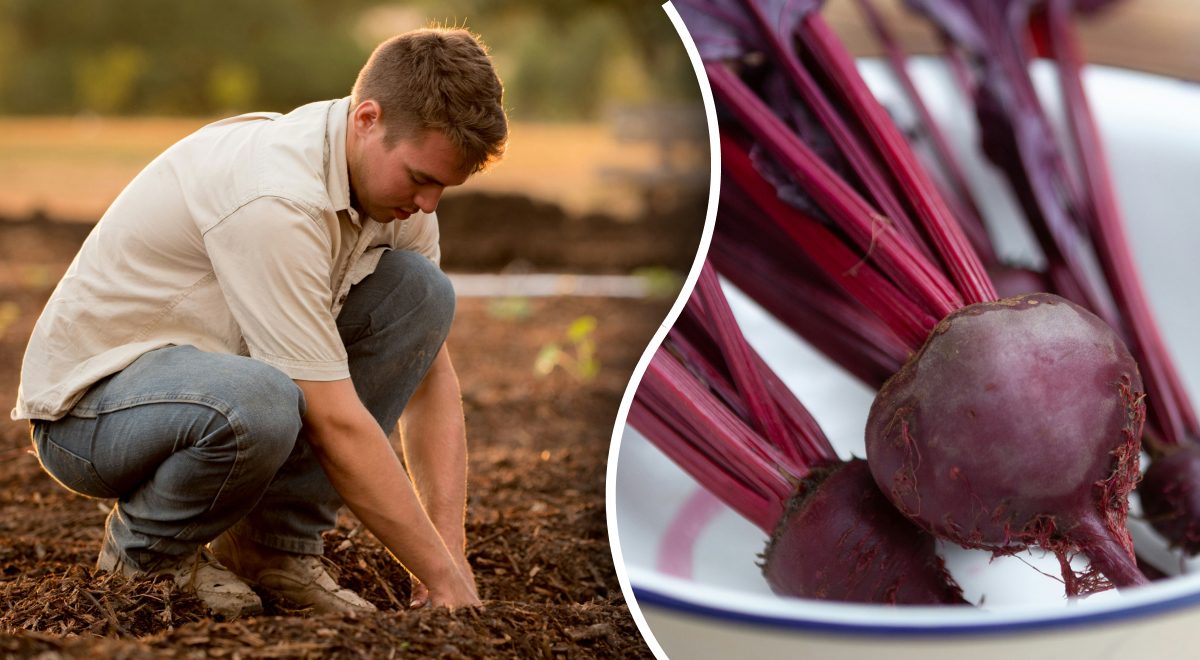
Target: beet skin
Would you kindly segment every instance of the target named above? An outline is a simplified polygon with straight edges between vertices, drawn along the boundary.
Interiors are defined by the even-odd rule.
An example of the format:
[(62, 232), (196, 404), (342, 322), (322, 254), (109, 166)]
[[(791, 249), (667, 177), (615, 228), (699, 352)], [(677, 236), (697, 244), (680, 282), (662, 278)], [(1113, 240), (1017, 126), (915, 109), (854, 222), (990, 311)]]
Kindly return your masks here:
[(764, 575), (772, 589), (781, 595), (880, 604), (967, 604), (936, 551), (934, 538), (901, 515), (876, 488), (865, 461), (855, 459), (807, 479), (805, 489), (792, 499), (765, 551)]
[[(1131, 540), (1125, 526), (1129, 493), (1136, 481), (1144, 408), (1141, 379), (1133, 359), (1118, 336), (1096, 316), (1056, 295), (1037, 293), (963, 307), (940, 322), (920, 351), (880, 390), (869, 414), (866, 437), (870, 469), (880, 488), (897, 507), (926, 530), (967, 547), (1008, 554), (1036, 544), (1059, 556), (1068, 594), (1086, 593), (1107, 587), (1097, 571), (1118, 587), (1144, 583), (1145, 579), (1136, 569)], [(1079, 550), (1088, 555), (1092, 568), (1077, 576), (1065, 562)]]

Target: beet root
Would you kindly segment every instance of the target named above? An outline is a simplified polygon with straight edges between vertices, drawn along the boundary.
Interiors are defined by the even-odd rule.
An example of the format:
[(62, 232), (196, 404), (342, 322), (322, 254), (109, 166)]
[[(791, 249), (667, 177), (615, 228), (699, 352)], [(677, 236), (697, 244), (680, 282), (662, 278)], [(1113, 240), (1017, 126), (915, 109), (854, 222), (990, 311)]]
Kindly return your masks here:
[(1174, 547), (1182, 548), (1188, 555), (1200, 554), (1200, 446), (1189, 444), (1154, 459), (1137, 488), (1145, 519)]
[[(923, 346), (880, 390), (871, 408), (866, 433), (868, 458), (875, 481), (896, 507), (929, 532), (964, 546), (1009, 555), (1034, 544), (1057, 554), (1068, 595), (1098, 591), (1109, 586), (1100, 575), (1119, 588), (1146, 582), (1137, 568), (1126, 524), (1129, 493), (1137, 479), (1141, 429), (1145, 414), (1140, 372), (1120, 338), (1096, 316), (1056, 295), (1037, 293), (967, 306), (943, 319)], [(1088, 570), (1078, 575), (1068, 565), (1069, 557), (1082, 550), (1092, 562)]]
[(782, 595), (878, 604), (967, 604), (935, 550), (935, 539), (902, 516), (882, 495), (872, 479), (865, 461), (855, 459), (808, 478), (806, 487), (792, 499), (765, 551), (764, 574), (773, 591)]

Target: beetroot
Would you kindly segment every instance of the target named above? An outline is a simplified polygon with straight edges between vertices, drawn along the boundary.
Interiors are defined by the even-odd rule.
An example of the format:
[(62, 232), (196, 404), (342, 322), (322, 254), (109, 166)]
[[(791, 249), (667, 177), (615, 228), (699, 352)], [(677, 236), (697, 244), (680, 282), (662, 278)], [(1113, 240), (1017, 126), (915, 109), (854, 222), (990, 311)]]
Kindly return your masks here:
[(1138, 489), (1144, 516), (1149, 523), (1175, 546), (1181, 548), (1190, 555), (1200, 554), (1200, 447), (1191, 442), (1159, 456), (1151, 462)]
[[(869, 413), (866, 438), (871, 471), (881, 489), (901, 511), (930, 532), (966, 546), (1008, 555), (1034, 544), (1056, 553), (1063, 565), (1069, 594), (1093, 591), (1102, 583), (1097, 570), (1119, 587), (1146, 582), (1137, 570), (1131, 540), (1124, 526), (1128, 495), (1137, 478), (1139, 441), (1145, 411), (1139, 369), (1118, 336), (1102, 321), (1079, 306), (1051, 294), (1032, 294), (964, 307), (941, 321), (924, 346), (880, 391)], [(1067, 569), (1066, 560), (1078, 550), (1087, 554), (1093, 566), (1080, 577)]]
[(934, 539), (898, 513), (874, 484), (865, 460), (855, 459), (823, 471), (816, 471), (792, 500), (764, 553), (763, 571), (770, 587), (778, 593), (855, 602), (893, 604), (963, 604), (961, 589), (951, 580), (940, 557), (936, 554)]

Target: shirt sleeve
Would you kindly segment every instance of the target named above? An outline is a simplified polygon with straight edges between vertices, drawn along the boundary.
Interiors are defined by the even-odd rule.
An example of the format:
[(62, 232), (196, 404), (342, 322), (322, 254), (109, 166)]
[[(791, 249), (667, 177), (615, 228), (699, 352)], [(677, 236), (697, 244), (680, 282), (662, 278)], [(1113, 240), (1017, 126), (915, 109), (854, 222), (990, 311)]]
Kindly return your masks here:
[(314, 219), (297, 203), (278, 197), (262, 197), (244, 205), (204, 234), (205, 245), (224, 298), (241, 330), (251, 357), (276, 367), (294, 379), (325, 381), (349, 378), (347, 357), (331, 309), (330, 275), (332, 267), (332, 242), (323, 225)]

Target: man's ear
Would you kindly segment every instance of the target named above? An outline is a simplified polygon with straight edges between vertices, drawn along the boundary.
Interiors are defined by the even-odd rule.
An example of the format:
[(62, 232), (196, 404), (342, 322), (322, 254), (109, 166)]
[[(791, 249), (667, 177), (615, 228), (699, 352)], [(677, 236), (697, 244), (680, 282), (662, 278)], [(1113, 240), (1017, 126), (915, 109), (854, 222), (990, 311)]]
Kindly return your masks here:
[(361, 135), (369, 132), (379, 124), (381, 117), (381, 109), (377, 101), (369, 99), (360, 103), (351, 113), (352, 121), (355, 131)]

